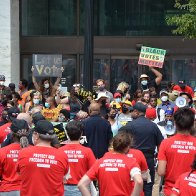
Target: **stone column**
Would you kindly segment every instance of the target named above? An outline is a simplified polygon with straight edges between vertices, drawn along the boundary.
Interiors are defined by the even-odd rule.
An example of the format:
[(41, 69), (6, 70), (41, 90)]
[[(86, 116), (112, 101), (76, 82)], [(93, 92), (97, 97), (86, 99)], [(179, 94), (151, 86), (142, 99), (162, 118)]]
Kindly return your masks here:
[(6, 85), (7, 85), (11, 82), (18, 84), (20, 75), (20, 62), (19, 41), (19, 0), (0, 0), (0, 75), (5, 75), (6, 79)]

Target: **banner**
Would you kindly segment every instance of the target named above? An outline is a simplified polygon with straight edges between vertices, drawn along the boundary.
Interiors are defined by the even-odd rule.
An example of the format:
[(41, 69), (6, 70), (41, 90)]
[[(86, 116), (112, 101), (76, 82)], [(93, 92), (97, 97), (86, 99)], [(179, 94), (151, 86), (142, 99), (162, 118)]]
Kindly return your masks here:
[(152, 67), (157, 67), (162, 68), (163, 66), (165, 56), (166, 52), (166, 50), (156, 48), (152, 48), (144, 46), (142, 46), (139, 58), (138, 64), (142, 65), (146, 65)]
[(61, 77), (62, 75), (61, 66), (62, 68), (62, 55), (56, 54), (33, 54), (33, 65), (34, 69), (33, 71), (33, 75), (39, 77)]

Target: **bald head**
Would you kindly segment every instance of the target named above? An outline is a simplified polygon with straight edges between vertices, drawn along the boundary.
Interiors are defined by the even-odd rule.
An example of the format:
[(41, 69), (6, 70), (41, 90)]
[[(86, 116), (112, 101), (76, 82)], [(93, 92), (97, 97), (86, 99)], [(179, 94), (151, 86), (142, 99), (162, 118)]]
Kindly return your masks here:
[(100, 114), (100, 105), (97, 103), (91, 103), (89, 107), (89, 111), (90, 115), (93, 115)]
[(21, 120), (21, 119), (25, 120), (28, 124), (30, 127), (32, 123), (32, 119), (31, 116), (27, 113), (20, 113), (19, 115), (18, 113), (17, 119)]

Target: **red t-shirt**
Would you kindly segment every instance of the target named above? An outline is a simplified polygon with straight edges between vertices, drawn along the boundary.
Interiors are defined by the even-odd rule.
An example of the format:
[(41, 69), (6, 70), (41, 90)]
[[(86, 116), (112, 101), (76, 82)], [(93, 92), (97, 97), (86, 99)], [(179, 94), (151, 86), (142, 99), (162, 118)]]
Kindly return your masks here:
[(172, 193), (173, 193), (178, 196), (195, 196), (196, 194), (196, 171), (193, 172), (189, 175), (190, 172), (185, 173), (180, 176), (177, 180), (175, 184), (173, 190), (172, 188)]
[(190, 87), (186, 85), (185, 88), (186, 89), (180, 89), (182, 88), (178, 85), (175, 85), (173, 88), (173, 90), (176, 90), (180, 92), (184, 92), (190, 94), (193, 98), (194, 96), (194, 92), (191, 87)]
[[(134, 149), (130, 149), (127, 155), (130, 159), (131, 158), (135, 159), (139, 166), (142, 172), (143, 171), (147, 171), (148, 169), (148, 167), (145, 156), (143, 154), (140, 150)], [(134, 181), (132, 181), (132, 188), (134, 188)], [(140, 195), (140, 196), (144, 196), (144, 192), (143, 191)]]
[(162, 141), (159, 151), (158, 156), (158, 160), (165, 160), (167, 163), (165, 176), (165, 180), (164, 191), (165, 195), (170, 195), (171, 193), (172, 188), (174, 185), (177, 179), (181, 174), (190, 170), (190, 166), (194, 160), (194, 156), (196, 152), (196, 138), (190, 135), (177, 134), (175, 135)]
[(0, 144), (4, 142), (2, 141), (4, 141), (6, 137), (11, 131), (10, 127), (12, 123), (10, 122), (9, 122), (1, 126), (0, 127)]
[(62, 150), (67, 154), (69, 163), (70, 171), (71, 178), (68, 179), (66, 183), (67, 184), (77, 185), (80, 180), (83, 176), (91, 167), (95, 162), (96, 160), (94, 155), (91, 149), (83, 146), (80, 144), (66, 144), (66, 145), (60, 148), (60, 150)]
[(68, 163), (68, 159), (64, 152), (55, 148), (51, 147), (35, 146), (31, 146), (20, 151), (18, 161), (18, 165), (17, 169), (20, 174), (22, 182), (21, 187), (21, 193), (20, 191), (21, 196), (52, 196), (64, 196), (64, 191), (63, 178), (67, 173), (69, 168)]
[(21, 181), (17, 172), (16, 171), (16, 166), (18, 158), (18, 154), (20, 149), (20, 144), (16, 143), (12, 143), (12, 144), (0, 149), (0, 175), (2, 178), (1, 182), (0, 183), (0, 192), (6, 192), (20, 190), (21, 182)]
[(129, 158), (126, 156), (127, 155), (116, 153), (109, 152), (104, 155), (104, 157), (96, 161), (95, 163), (87, 173), (86, 173), (88, 177), (92, 180), (98, 179), (100, 195), (103, 196), (115, 196), (119, 195), (130, 196), (132, 191), (131, 180), (131, 179), (135, 174), (136, 171), (140, 170), (138, 165), (134, 159), (133, 158)]

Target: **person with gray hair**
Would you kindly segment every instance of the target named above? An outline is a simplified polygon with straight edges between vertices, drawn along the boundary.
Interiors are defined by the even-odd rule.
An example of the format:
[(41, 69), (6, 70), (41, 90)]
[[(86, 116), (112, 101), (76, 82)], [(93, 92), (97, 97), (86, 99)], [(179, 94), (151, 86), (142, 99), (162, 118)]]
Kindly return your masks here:
[[(22, 183), (21, 184), (21, 195), (34, 195), (38, 196), (47, 195), (63, 195), (64, 191), (63, 180), (67, 180), (69, 168), (68, 163), (68, 159), (64, 152), (52, 147), (51, 144), (52, 140), (55, 138), (55, 134), (54, 129), (52, 123), (46, 120), (39, 120), (35, 125), (33, 134), (32, 139), (34, 145), (21, 151), (19, 155), (18, 162), (17, 170), (20, 174)], [(39, 186), (39, 190), (35, 189)]]
[(10, 127), (12, 133), (13, 139), (14, 142), (9, 145), (5, 147), (0, 149), (0, 174), (1, 178), (0, 195), (3, 196), (18, 196), (20, 195), (20, 191), (21, 181), (19, 176), (15, 169), (17, 164), (18, 157), (19, 151), (23, 148), (27, 147), (29, 145), (27, 137), (29, 133), (29, 128), (27, 122), (24, 120), (22, 120), (14, 119)]

